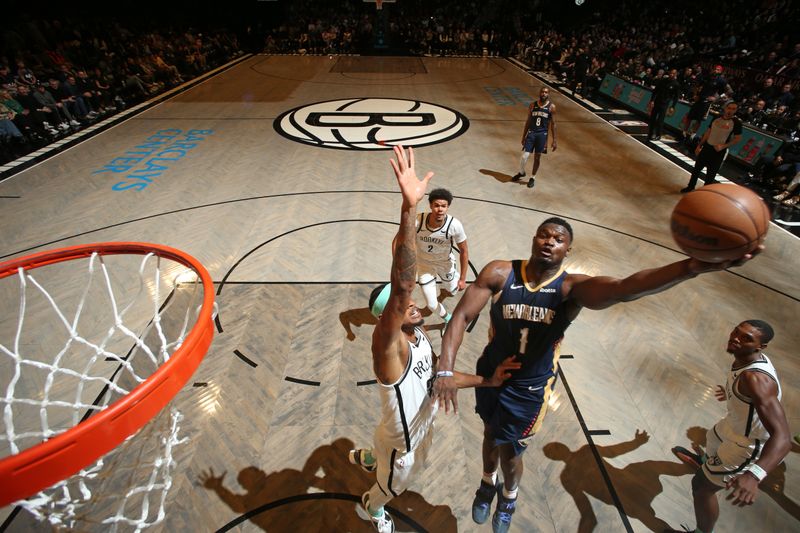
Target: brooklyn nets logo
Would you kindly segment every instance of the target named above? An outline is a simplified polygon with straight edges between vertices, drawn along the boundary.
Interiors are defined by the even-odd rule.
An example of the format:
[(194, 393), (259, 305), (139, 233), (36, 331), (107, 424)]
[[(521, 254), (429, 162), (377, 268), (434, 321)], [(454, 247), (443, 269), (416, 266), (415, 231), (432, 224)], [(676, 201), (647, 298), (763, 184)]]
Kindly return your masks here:
[(275, 130), (285, 137), (301, 143), (328, 148), (359, 150), (387, 150), (398, 143), (407, 146), (423, 146), (443, 142), (462, 135), (469, 127), (469, 120), (459, 112), (441, 106), (420, 101), (384, 98), (356, 98), (315, 103), (285, 112), (273, 121)]

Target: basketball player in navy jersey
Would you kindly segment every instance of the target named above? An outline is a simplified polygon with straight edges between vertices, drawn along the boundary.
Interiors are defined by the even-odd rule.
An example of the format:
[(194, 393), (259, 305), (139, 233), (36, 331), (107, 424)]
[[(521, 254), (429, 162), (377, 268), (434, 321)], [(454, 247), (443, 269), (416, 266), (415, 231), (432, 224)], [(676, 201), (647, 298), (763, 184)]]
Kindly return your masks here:
[(734, 359), (725, 386), (719, 385), (715, 394), (718, 400), (727, 402), (727, 415), (708, 431), (706, 454), (702, 457), (680, 447), (673, 448), (673, 452), (684, 461), (699, 468), (691, 483), (697, 527), (695, 533), (712, 533), (720, 512), (717, 493), (724, 489), (731, 489), (728, 498), (734, 506), (752, 505), (756, 497), (759, 484), (771, 470), (782, 462), (791, 449), (789, 425), (781, 402), (782, 391), (775, 368), (770, 360), (762, 351), (774, 335), (772, 327), (762, 320), (748, 320), (741, 323), (730, 333), (726, 350)]
[[(472, 515), (475, 522), (485, 523), (495, 494), (500, 492), (492, 523), (495, 532), (508, 531), (515, 508), (518, 487), (523, 471), (522, 453), (541, 424), (556, 378), (560, 344), (566, 329), (584, 307), (597, 310), (659, 292), (705, 272), (720, 270), (743, 263), (762, 250), (763, 246), (738, 260), (724, 263), (705, 263), (693, 258), (636, 273), (624, 279), (566, 273), (563, 264), (573, 241), (573, 230), (565, 220), (553, 217), (546, 220), (538, 227), (533, 239), (531, 257), (527, 260), (494, 260), (483, 268), (476, 280), (466, 291), (454, 311), (443, 338), (438, 372), (451, 371), (467, 325), (473, 321), (490, 299), (490, 340), (477, 364), (477, 374), (489, 377), (500, 362), (513, 354), (523, 366), (511, 372), (511, 377), (498, 388), (476, 390), (476, 410), (484, 423), (483, 456), (483, 477), (473, 503)], [(442, 376), (434, 382), (434, 395), (447, 410), (457, 408), (454, 379)], [(498, 482), (498, 464), (503, 471), (503, 483)]]
[[(372, 336), (373, 367), (380, 386), (382, 418), (375, 431), (373, 448), (351, 450), (350, 461), (368, 472), (376, 472), (376, 484), (362, 496), (362, 503), (378, 533), (393, 533), (395, 529), (391, 516), (384, 509), (384, 504), (407, 489), (412, 478), (424, 464), (432, 437), (432, 427), (437, 405), (429, 394), (436, 375), (436, 362), (429, 339), (422, 328), (423, 318), (411, 297), (416, 285), (416, 238), (415, 221), (417, 204), (424, 197), (426, 188), (434, 173), (428, 172), (421, 181), (415, 175), (413, 150), (409, 148), (407, 158), (401, 145), (394, 148), (396, 159), (391, 161), (403, 198), (399, 231), (394, 240), (390, 282), (373, 290), (369, 302), (371, 313), (379, 319)], [(456, 387), (496, 387), (510, 376), (509, 370), (521, 367), (511, 356), (498, 364), (495, 370), (487, 377), (448, 371), (442, 374), (452, 379)]]
[(519, 172), (512, 177), (512, 181), (517, 181), (526, 175), (525, 167), (530, 155), (534, 152), (534, 160), (531, 177), (527, 184), (528, 189), (534, 187), (536, 174), (539, 169), (541, 153), (547, 153), (548, 130), (550, 134), (553, 152), (557, 149), (555, 120), (556, 106), (549, 99), (549, 91), (548, 87), (542, 87), (537, 101), (532, 102), (529, 107), (521, 143), (523, 152), (520, 161)]

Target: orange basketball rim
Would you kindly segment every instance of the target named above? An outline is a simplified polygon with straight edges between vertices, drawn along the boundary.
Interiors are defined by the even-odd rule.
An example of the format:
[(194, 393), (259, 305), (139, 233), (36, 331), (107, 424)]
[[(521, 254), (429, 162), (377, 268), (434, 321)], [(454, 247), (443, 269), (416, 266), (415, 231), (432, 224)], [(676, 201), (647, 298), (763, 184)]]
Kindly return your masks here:
[(128, 394), (75, 426), (45, 441), (0, 460), (0, 507), (30, 496), (74, 474), (110, 451), (152, 419), (178, 392), (193, 374), (207, 352), (213, 337), (213, 319), (214, 297), (213, 283), (205, 267), (193, 257), (177, 249), (157, 244), (130, 242), (107, 242), (83, 245), (42, 252), (0, 263), (0, 279), (14, 275), (21, 268), (27, 271), (47, 265), (99, 255), (142, 255), (151, 254), (177, 262), (193, 270), (201, 280), (203, 289), (202, 304), (195, 324), (178, 349), (151, 375)]

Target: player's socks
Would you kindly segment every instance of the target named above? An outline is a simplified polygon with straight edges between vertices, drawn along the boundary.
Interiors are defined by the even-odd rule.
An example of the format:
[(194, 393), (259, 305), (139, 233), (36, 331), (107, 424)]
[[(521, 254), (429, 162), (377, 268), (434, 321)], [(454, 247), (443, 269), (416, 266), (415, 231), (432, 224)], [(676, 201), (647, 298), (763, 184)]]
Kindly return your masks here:
[(491, 473), (486, 473), (484, 472), (482, 476), (482, 481), (488, 485), (494, 486), (496, 484), (497, 480), (497, 471), (495, 471)]
[(517, 499), (518, 487), (510, 491), (503, 487), (502, 494), (503, 492), (503, 497), (507, 499)]
[(382, 505), (378, 511), (374, 511), (370, 508), (369, 501), (369, 492), (366, 492), (362, 497), (362, 505), (369, 515), (375, 529), (380, 533), (395, 533), (395, 527), (391, 517), (384, 509)]
[(364, 470), (368, 472), (374, 472), (376, 469), (376, 460), (372, 454), (372, 449), (355, 449), (350, 451), (348, 456), (350, 463), (358, 465)]

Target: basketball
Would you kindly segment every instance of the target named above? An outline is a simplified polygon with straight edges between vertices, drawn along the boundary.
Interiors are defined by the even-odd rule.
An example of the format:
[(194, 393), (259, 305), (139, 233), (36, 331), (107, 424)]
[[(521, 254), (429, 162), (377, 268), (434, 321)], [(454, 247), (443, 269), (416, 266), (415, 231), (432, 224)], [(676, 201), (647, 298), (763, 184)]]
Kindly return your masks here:
[(671, 233), (677, 245), (688, 255), (705, 262), (717, 263), (737, 259), (752, 251), (763, 242), (768, 229), (770, 214), (768, 208), (758, 195), (749, 189), (732, 183), (720, 183), (706, 186), (686, 194), (676, 205), (671, 216)]

